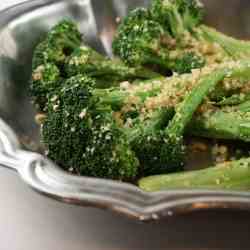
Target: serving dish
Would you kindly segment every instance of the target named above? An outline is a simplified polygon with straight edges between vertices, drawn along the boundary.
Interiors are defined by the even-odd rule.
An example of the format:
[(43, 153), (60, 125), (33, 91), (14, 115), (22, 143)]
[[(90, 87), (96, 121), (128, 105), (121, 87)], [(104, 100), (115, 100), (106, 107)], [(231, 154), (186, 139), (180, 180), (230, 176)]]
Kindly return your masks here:
[(139, 0), (110, 0), (104, 1), (92, 0), (57, 0), (53, 1), (43, 0), (34, 0), (8, 9), (0, 13), (0, 146), (0, 165), (15, 170), (26, 183), (36, 191), (49, 197), (68, 203), (85, 206), (92, 206), (110, 209), (124, 215), (144, 221), (155, 220), (174, 215), (204, 209), (237, 209), (250, 210), (250, 192), (233, 192), (201, 190), (175, 190), (150, 194), (142, 191), (134, 185), (101, 179), (73, 176), (63, 171), (40, 153), (39, 140), (39, 130), (34, 121), (34, 111), (28, 97), (27, 88), (31, 72), (31, 63), (32, 53), (41, 36), (52, 26), (64, 17), (72, 18), (79, 23), (81, 31), (89, 43), (99, 50), (111, 55), (110, 45), (116, 26), (116, 18), (124, 16), (133, 7), (147, 5), (149, 1)]

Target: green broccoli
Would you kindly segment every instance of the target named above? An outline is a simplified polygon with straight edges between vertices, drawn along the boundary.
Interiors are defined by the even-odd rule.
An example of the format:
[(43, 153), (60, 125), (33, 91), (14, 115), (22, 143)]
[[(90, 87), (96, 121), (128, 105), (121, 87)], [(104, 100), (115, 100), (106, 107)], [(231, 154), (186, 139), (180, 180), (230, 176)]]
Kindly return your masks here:
[(60, 75), (60, 71), (56, 65), (51, 63), (46, 63), (48, 64), (41, 65), (36, 68), (33, 72), (32, 74), (32, 78), (31, 82), (29, 86), (29, 93), (31, 96), (33, 102), (36, 106), (36, 109), (43, 112), (46, 111), (48, 99), (50, 95), (51, 91), (53, 91), (60, 86), (62, 80)]
[[(219, 83), (226, 78), (231, 77), (231, 78), (244, 77), (249, 80), (250, 72), (250, 66), (249, 61), (240, 61), (233, 63), (225, 63), (227, 64), (217, 66), (217, 68), (211, 68), (210, 72), (201, 75), (197, 82), (184, 98), (185, 99), (175, 107), (175, 114), (172, 120), (167, 125), (166, 129), (160, 131), (152, 129), (147, 133), (142, 133), (134, 143), (132, 146), (145, 170), (146, 174), (150, 174), (150, 170), (154, 170), (151, 174), (156, 173), (154, 169), (157, 169), (158, 173), (163, 172), (170, 172), (171, 169), (176, 170), (180, 169), (184, 162), (185, 150), (183, 139), (183, 135), (187, 126), (193, 118), (194, 113), (204, 99), (215, 87)], [(245, 137), (247, 132), (245, 132)]]
[(246, 142), (250, 142), (250, 106), (250, 101), (246, 101), (239, 105), (231, 106), (224, 106), (220, 108), (213, 106), (204, 112), (198, 114), (194, 116), (187, 128), (187, 134), (197, 136), (209, 138), (219, 139), (234, 140), (240, 140)]
[(241, 160), (223, 163), (213, 167), (201, 170), (167, 175), (162, 175), (143, 178), (139, 181), (139, 187), (144, 190), (148, 192), (152, 192), (168, 190), (175, 189), (205, 189), (220, 190), (224, 189), (229, 190), (250, 190), (250, 159), (241, 159)]
[(173, 37), (180, 39), (187, 30), (191, 31), (200, 24), (202, 23), (204, 14), (204, 9), (202, 3), (198, 0), (153, 0), (151, 6), (151, 10), (153, 18), (164, 26), (170, 32)]
[(158, 22), (153, 20), (150, 11), (142, 8), (138, 8), (130, 12), (128, 16), (124, 19), (118, 28), (118, 31), (113, 42), (113, 52), (128, 64), (133, 66), (136, 65), (141, 65), (153, 67), (157, 66), (156, 70), (163, 71), (166, 75), (173, 72), (184, 73), (190, 73), (192, 69), (204, 66), (205, 62), (202, 57), (201, 57), (193, 51), (182, 51), (176, 48), (175, 42), (167, 30), (166, 32), (163, 27)]
[(42, 135), (43, 141), (48, 151), (48, 156), (60, 165), (67, 170), (71, 170), (78, 174), (96, 177), (106, 178), (131, 181), (136, 177), (138, 169), (138, 161), (134, 153), (130, 148), (126, 136), (116, 123), (112, 116), (112, 112), (108, 106), (100, 105), (98, 97), (92, 95), (92, 89), (95, 83), (92, 79), (86, 76), (82, 76), (81, 81), (77, 83), (71, 79), (67, 80), (64, 85), (60, 90), (55, 92), (55, 96), (50, 101), (47, 117), (42, 127)]
[(218, 69), (200, 78), (198, 83), (176, 108), (174, 117), (169, 123), (165, 130), (157, 131), (152, 130), (145, 136), (142, 134), (132, 147), (135, 151), (141, 163), (144, 167), (146, 174), (149, 174), (151, 170), (153, 170), (152, 174), (168, 172), (166, 170), (180, 170), (183, 168), (185, 160), (185, 148), (183, 136), (185, 128), (192, 118), (194, 113), (207, 95), (219, 82), (225, 78), (228, 73), (228, 68), (221, 68), (223, 69)]
[[(159, 128), (161, 124), (165, 124), (172, 116), (173, 110), (170, 111), (162, 109), (156, 113), (158, 117), (154, 117), (144, 125), (140, 122), (140, 126), (135, 126), (132, 128), (120, 126), (116, 120), (112, 111), (106, 101), (104, 102), (101, 96), (98, 89), (95, 89), (95, 81), (86, 76), (78, 75), (67, 80), (61, 89), (56, 91), (54, 96), (50, 98), (48, 114), (42, 128), (42, 136), (50, 158), (54, 160), (65, 168), (73, 167), (74, 170), (80, 174), (94, 176), (105, 177), (113, 179), (126, 180), (131, 180), (139, 174), (139, 160), (133, 150), (131, 145), (135, 143), (143, 135)], [(165, 172), (172, 171), (176, 169), (165, 167)], [(115, 96), (111, 95), (107, 98), (111, 99)], [(118, 98), (114, 98), (115, 103)]]
[(48, 63), (53, 63), (60, 67), (62, 66), (65, 61), (66, 57), (70, 55), (76, 48), (80, 46), (81, 42), (81, 35), (74, 21), (68, 20), (63, 20), (53, 27), (51, 29), (48, 33), (45, 38), (41, 43), (37, 45), (34, 52), (32, 66), (33, 70), (34, 70), (41, 65)]
[[(212, 70), (203, 75), (198, 79), (198, 83), (176, 108), (174, 116), (167, 110), (163, 108), (157, 109), (150, 118), (143, 123), (138, 122), (132, 127), (120, 126), (114, 118), (114, 114), (107, 102), (103, 98), (113, 98), (113, 95), (106, 97), (99, 95), (101, 90), (96, 90), (94, 80), (82, 75), (75, 76), (66, 81), (62, 88), (56, 91), (54, 96), (50, 97), (48, 114), (42, 129), (43, 140), (48, 150), (48, 156), (66, 169), (71, 168), (77, 173), (85, 175), (122, 180), (132, 180), (140, 174), (152, 173), (153, 174), (174, 172), (182, 169), (185, 153), (185, 149), (183, 141), (183, 134), (186, 126), (192, 118), (194, 113), (205, 97), (214, 87), (226, 77), (236, 77), (240, 75), (247, 75), (250, 66), (247, 60), (233, 64), (224, 65)], [(165, 124), (168, 124), (166, 129), (161, 129)], [(114, 102), (118, 101), (115, 97)]]
[(152, 19), (160, 23), (164, 29), (170, 33), (176, 44), (182, 51), (187, 49), (194, 51), (206, 61), (206, 64), (217, 63), (228, 60), (230, 58), (236, 60), (248, 58), (250, 53), (250, 43), (232, 38), (209, 27), (203, 24), (203, 19), (204, 11), (203, 6), (199, 0), (153, 0), (150, 9)]

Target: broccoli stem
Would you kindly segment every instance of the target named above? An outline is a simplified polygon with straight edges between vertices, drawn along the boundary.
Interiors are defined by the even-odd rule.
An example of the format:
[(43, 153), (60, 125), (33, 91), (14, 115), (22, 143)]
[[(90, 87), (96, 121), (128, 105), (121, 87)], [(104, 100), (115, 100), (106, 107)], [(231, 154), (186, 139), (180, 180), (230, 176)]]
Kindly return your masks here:
[(222, 68), (224, 69), (219, 69), (213, 72), (213, 73), (203, 77), (200, 81), (198, 85), (188, 94), (182, 103), (177, 107), (175, 116), (168, 126), (165, 131), (166, 134), (171, 135), (182, 135), (186, 126), (191, 120), (193, 116), (193, 114), (196, 110), (203, 100), (216, 85), (225, 78), (228, 72), (227, 68)]
[[(250, 142), (250, 118), (249, 113), (238, 111), (231, 111), (231, 112), (220, 110), (211, 113), (203, 114), (194, 117), (189, 125), (186, 130), (187, 134), (197, 136), (208, 138), (219, 139), (237, 140), (241, 140), (246, 142)], [(249, 102), (248, 107), (249, 109), (250, 104)]]
[[(226, 77), (230, 76), (234, 77), (239, 76), (239, 77), (243, 76), (247, 77), (250, 72), (250, 64), (246, 61), (238, 62), (238, 64), (236, 67), (219, 69), (215, 71), (211, 74), (204, 78), (191, 92), (184, 100), (177, 109), (176, 115), (167, 128), (166, 131), (167, 134), (182, 135), (184, 130), (186, 129), (186, 125), (192, 120), (193, 115), (192, 115), (197, 108), (201, 103), (205, 95), (208, 94), (215, 85)], [(228, 135), (240, 138), (244, 138), (244, 140), (248, 140), (249, 134), (249, 128), (248, 123), (245, 115), (245, 123), (240, 123), (241, 120), (235, 121), (235, 123), (229, 121), (236, 115), (237, 115), (239, 119), (242, 115), (229, 113), (228, 114), (222, 113), (218, 113), (213, 116), (204, 115), (205, 119), (201, 123), (199, 119), (194, 120), (191, 124), (188, 130), (191, 133), (198, 135), (204, 135), (211, 136), (212, 138), (220, 136), (229, 137)], [(203, 133), (201, 131), (204, 129)]]
[[(159, 94), (164, 93), (164, 91), (177, 92), (181, 93), (181, 96), (179, 93), (179, 98), (176, 99), (176, 105), (180, 102), (184, 96), (185, 92), (183, 90), (187, 89), (190, 84), (190, 81), (192, 81), (192, 74), (186, 74), (184, 78), (182, 74), (182, 76), (168, 77), (158, 77), (146, 80), (138, 80), (134, 81), (132, 86), (139, 86), (137, 92), (130, 93), (130, 91), (125, 89), (123, 91), (120, 87), (101, 90), (96, 90), (96, 92), (102, 99), (104, 103), (109, 104), (116, 107), (121, 107), (127, 103), (127, 98), (132, 95), (139, 97), (139, 101), (138, 105), (143, 104), (145, 100), (149, 97), (155, 97)], [(230, 80), (236, 80), (241, 79), (242, 81), (240, 86), (243, 87), (247, 84), (250, 78), (250, 72), (241, 67), (238, 67), (237, 62), (233, 62), (238, 70), (228, 77), (223, 80), (224, 84), (217, 85), (215, 89), (209, 93), (209, 97), (213, 100), (214, 96), (220, 94), (220, 96), (227, 96), (231, 91), (231, 85)], [(232, 100), (230, 98), (223, 101), (217, 103), (216, 105), (226, 105), (228, 101), (228, 106), (232, 102), (232, 104), (238, 104), (240, 103), (238, 99), (242, 99), (242, 102), (249, 99), (250, 94), (245, 94), (243, 98), (241, 93), (239, 96), (232, 96)], [(201, 71), (200, 77), (206, 75), (207, 70), (211, 70), (208, 67)], [(229, 87), (225, 88), (221, 85), (227, 85), (227, 81), (229, 81)], [(226, 63), (225, 66), (230, 65), (230, 63)], [(165, 91), (164, 86), (168, 86)], [(198, 84), (195, 82), (194, 86)], [(115, 100), (119, 99), (119, 102)], [(151, 89), (147, 91), (144, 90)]]
[[(146, 68), (142, 67), (129, 67), (124, 64), (119, 60), (115, 59), (109, 59), (104, 57), (98, 62), (95, 63), (99, 63), (100, 68), (98, 70), (97, 68), (91, 72), (90, 71), (90, 76), (94, 77), (98, 77), (106, 75), (109, 75), (112, 79), (112, 76), (116, 76), (118, 82), (119, 81), (123, 81), (131, 79), (149, 79), (159, 77), (162, 75), (158, 73)], [(89, 73), (83, 71), (78, 73)]]
[(163, 175), (148, 177), (144, 178), (139, 181), (139, 187), (144, 190), (148, 192), (152, 192), (173, 189), (179, 189), (183, 188), (188, 189), (194, 188), (201, 189), (212, 189), (243, 190), (250, 190), (250, 158), (248, 159), (242, 159), (238, 161), (234, 161), (225, 163), (206, 169), (195, 171), (174, 174), (168, 175)]
[(82, 74), (86, 73), (91, 77), (96, 78), (100, 78), (104, 76), (108, 76), (112, 79), (114, 77), (118, 83), (122, 81), (138, 78), (136, 79), (149, 79), (158, 77), (162, 76), (160, 74), (145, 68), (129, 68), (122, 64), (116, 61), (116, 62), (110, 61), (112, 60), (107, 59), (107, 61), (102, 63), (102, 67), (96, 71), (78, 71), (80, 72), (77, 72)]
[(250, 42), (248, 42), (236, 39), (228, 36), (219, 32), (214, 29), (204, 25), (200, 25), (202, 26), (200, 27), (203, 32), (204, 36), (204, 38), (212, 42), (218, 43), (228, 54), (230, 56), (236, 59), (248, 58), (250, 54)]
[[(118, 87), (117, 88), (101, 89), (94, 89), (93, 92), (94, 95), (99, 97), (101, 102), (106, 105), (110, 105), (113, 109), (118, 110), (125, 105), (128, 99), (131, 95), (129, 91), (125, 89), (125, 90), (122, 89)], [(156, 96), (161, 90), (160, 86), (156, 84), (157, 85), (153, 86), (151, 90), (145, 91), (143, 88), (132, 95), (138, 97), (138, 105), (143, 104), (145, 100), (149, 97)], [(154, 81), (164, 81), (165, 79), (164, 77), (160, 77), (151, 80), (143, 81), (139, 81), (138, 84), (146, 85), (147, 84), (154, 85)]]
[(136, 68), (132, 68), (130, 69), (132, 70), (128, 71), (128, 75), (127, 78), (130, 79), (136, 78), (143, 79), (151, 79), (159, 77), (161, 77), (161, 74), (158, 73), (153, 71), (146, 68), (140, 67)]
[[(111, 87), (117, 85), (120, 81), (124, 81), (134, 79), (149, 79), (161, 76), (160, 74), (153, 71), (149, 69), (142, 67), (130, 67), (126, 65), (120, 60), (116, 58), (112, 59), (106, 57), (96, 51), (90, 47), (86, 45), (82, 44), (82, 46), (76, 49), (73, 54), (69, 57), (65, 66), (65, 70), (68, 77), (73, 76), (79, 74), (86, 74), (89, 76), (98, 79), (101, 83), (101, 80), (106, 81), (110, 84), (102, 84), (102, 85)], [(104, 80), (105, 76), (107, 79)]]

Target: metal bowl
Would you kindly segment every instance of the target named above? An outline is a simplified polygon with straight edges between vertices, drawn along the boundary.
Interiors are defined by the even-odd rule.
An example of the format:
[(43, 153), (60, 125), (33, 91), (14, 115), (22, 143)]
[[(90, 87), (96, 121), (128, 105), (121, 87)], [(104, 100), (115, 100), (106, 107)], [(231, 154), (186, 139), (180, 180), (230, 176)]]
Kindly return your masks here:
[(157, 219), (182, 213), (204, 209), (222, 209), (220, 208), (250, 210), (250, 192), (234, 192), (199, 190), (175, 190), (150, 194), (140, 190), (134, 185), (101, 179), (73, 176), (61, 170), (52, 162), (39, 153), (39, 130), (34, 121), (34, 112), (27, 95), (27, 86), (30, 79), (32, 51), (42, 35), (52, 26), (64, 17), (70, 17), (79, 23), (82, 32), (89, 43), (99, 50), (111, 54), (110, 44), (116, 27), (116, 16), (123, 17), (133, 7), (146, 5), (149, 1), (139, 0), (70, 0), (34, 0), (8, 9), (0, 13), (0, 115), (1, 119), (0, 124), (0, 165), (15, 170), (26, 183), (35, 190), (42, 194), (64, 202), (80, 205), (87, 205), (110, 209), (117, 212), (143, 221)]

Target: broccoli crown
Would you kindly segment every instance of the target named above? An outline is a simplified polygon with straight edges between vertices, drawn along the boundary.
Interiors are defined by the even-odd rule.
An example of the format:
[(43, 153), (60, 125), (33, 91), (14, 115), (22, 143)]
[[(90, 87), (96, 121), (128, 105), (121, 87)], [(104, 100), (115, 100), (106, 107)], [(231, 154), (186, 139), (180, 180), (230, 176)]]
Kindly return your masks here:
[[(113, 44), (113, 49), (114, 53), (122, 58), (127, 64), (132, 65), (147, 65), (153, 64), (165, 66), (166, 61), (168, 54), (168, 50), (163, 48), (161, 42), (164, 35), (164, 31), (160, 24), (152, 20), (149, 11), (145, 9), (141, 8), (137, 8), (129, 13), (129, 14), (122, 22), (118, 28), (118, 31), (114, 39)], [(164, 53), (161, 53), (161, 50), (164, 50)]]
[(181, 136), (178, 140), (173, 137), (168, 137), (164, 134), (162, 130), (159, 130), (154, 133), (148, 134), (142, 134), (132, 145), (133, 150), (135, 151), (137, 156), (140, 161), (141, 171), (140, 175), (142, 176), (154, 174), (158, 174), (176, 172), (182, 170), (184, 165), (185, 152), (185, 148), (183, 143), (183, 139)]
[(45, 111), (47, 102), (49, 97), (50, 93), (60, 86), (61, 82), (60, 72), (57, 66), (53, 64), (48, 63), (46, 64), (38, 66), (33, 72), (31, 82), (29, 86), (29, 92), (32, 97), (35, 104), (36, 104), (39, 111)]
[(76, 24), (69, 20), (64, 20), (60, 22), (60, 23), (53, 27), (44, 40), (36, 47), (34, 52), (32, 65), (33, 69), (34, 69), (43, 64), (50, 63), (54, 63), (59, 66), (63, 64), (67, 56), (68, 56), (72, 53), (74, 49), (80, 46), (81, 40), (81, 35), (77, 28)]
[(90, 141), (84, 154), (84, 164), (82, 164), (79, 171), (83, 174), (99, 177), (104, 177), (112, 179), (125, 180), (133, 180), (137, 175), (138, 170), (139, 162), (135, 154), (131, 149), (126, 137), (122, 130), (119, 128), (112, 118), (106, 120), (106, 122), (101, 121), (101, 123), (96, 125), (92, 128), (93, 137)]
[(162, 24), (164, 28), (168, 31), (176, 38), (181, 38), (185, 30), (189, 30), (200, 24), (203, 19), (204, 12), (203, 7), (199, 0), (153, 0), (151, 8), (152, 17), (157, 21)]
[(72, 20), (65, 19), (53, 27), (51, 31), (48, 34), (48, 39), (51, 46), (62, 49), (66, 55), (68, 55), (73, 52), (73, 50), (81, 44), (81, 35), (75, 22), (71, 21)]
[(178, 171), (182, 169), (184, 161), (184, 153), (185, 149), (183, 145), (183, 139), (180, 135), (176, 140), (174, 136), (171, 137), (163, 132), (166, 127), (175, 115), (175, 112), (173, 108), (160, 108), (155, 111), (150, 117), (142, 123), (139, 118), (138, 122), (129, 132), (132, 149), (134, 150), (140, 162), (141, 167), (140, 170), (140, 176), (142, 176), (154, 174), (169, 173)]
[(206, 62), (204, 58), (198, 55), (197, 55), (193, 52), (187, 52), (187, 53), (182, 56), (183, 57), (178, 58), (175, 60), (174, 71), (180, 74), (189, 73), (191, 73), (192, 70), (195, 69), (203, 68), (205, 66)]
[(49, 44), (47, 39), (38, 44), (34, 51), (33, 55), (32, 64), (32, 69), (35, 70), (38, 66), (47, 64), (48, 63), (54, 63), (58, 64), (58, 62), (62, 62), (65, 58), (65, 56), (62, 50), (56, 50), (51, 46)]
[(98, 98), (92, 95), (92, 90), (95, 85), (95, 81), (86, 76), (78, 75), (67, 80), (63, 88), (56, 92), (55, 96), (50, 99), (49, 110), (48, 115), (42, 130), (43, 140), (48, 150), (48, 156), (66, 169), (72, 168), (76, 173), (89, 176), (123, 180), (132, 180), (137, 174), (138, 160), (130, 149), (129, 145), (122, 131), (116, 124), (112, 117), (112, 113), (109, 107), (100, 106)]

